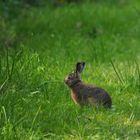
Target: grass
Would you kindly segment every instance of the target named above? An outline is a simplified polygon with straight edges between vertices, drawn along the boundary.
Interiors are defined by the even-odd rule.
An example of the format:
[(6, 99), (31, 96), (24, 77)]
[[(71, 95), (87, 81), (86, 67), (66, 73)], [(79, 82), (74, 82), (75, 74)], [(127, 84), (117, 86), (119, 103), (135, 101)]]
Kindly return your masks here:
[[(115, 1), (115, 3), (106, 2), (86, 2), (76, 5), (72, 4), (57, 8), (45, 6), (46, 7), (31, 8), (20, 13), (22, 14), (16, 20), (12, 20), (8, 25), (12, 30), (12, 40), (16, 40), (15, 44), (6, 50), (1, 48), (0, 57), (0, 139), (9, 140), (13, 139), (28, 140), (54, 139), (79, 140), (90, 140), (94, 139), (101, 140), (107, 139), (112, 140), (117, 139), (136, 140), (140, 139), (140, 110), (140, 62), (140, 43), (139, 39), (140, 35), (140, 25), (139, 12), (140, 4), (138, 0), (122, 3)], [(67, 74), (73, 70), (76, 62), (82, 60), (86, 62), (86, 67), (81, 77), (85, 83), (92, 83), (106, 89), (110, 94), (113, 101), (113, 105), (112, 109), (108, 110), (101, 108), (98, 109), (86, 107), (81, 108), (73, 103), (70, 97), (70, 91), (64, 84), (63, 80)]]

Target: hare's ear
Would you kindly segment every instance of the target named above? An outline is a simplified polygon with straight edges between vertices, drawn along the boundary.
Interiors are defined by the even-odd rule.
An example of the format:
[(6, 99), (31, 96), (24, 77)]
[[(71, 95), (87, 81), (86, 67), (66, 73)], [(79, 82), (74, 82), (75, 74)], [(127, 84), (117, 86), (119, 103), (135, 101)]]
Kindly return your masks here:
[(81, 73), (83, 71), (85, 64), (85, 62), (78, 62), (76, 65), (76, 72)]

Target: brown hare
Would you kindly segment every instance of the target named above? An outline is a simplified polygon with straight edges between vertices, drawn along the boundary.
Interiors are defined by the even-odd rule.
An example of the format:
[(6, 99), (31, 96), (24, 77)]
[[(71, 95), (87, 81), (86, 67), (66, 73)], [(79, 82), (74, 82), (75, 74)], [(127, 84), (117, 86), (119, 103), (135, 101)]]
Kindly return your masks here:
[(80, 74), (83, 70), (85, 65), (85, 62), (79, 62), (76, 64), (76, 68), (74, 72), (69, 74), (67, 78), (64, 81), (67, 86), (71, 89), (71, 96), (73, 100), (76, 104), (83, 105), (92, 105), (97, 107), (98, 106), (102, 106), (106, 108), (111, 108), (112, 102), (111, 98), (107, 92), (103, 89), (99, 87), (97, 87), (93, 85), (87, 85), (82, 82), (80, 78)]

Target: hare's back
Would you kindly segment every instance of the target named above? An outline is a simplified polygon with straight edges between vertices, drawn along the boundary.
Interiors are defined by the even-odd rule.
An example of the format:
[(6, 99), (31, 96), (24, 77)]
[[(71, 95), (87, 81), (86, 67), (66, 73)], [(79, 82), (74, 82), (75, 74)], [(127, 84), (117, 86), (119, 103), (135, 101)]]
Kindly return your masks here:
[(109, 95), (104, 89), (98, 87), (88, 86), (87, 85), (85, 93), (89, 102), (92, 104), (92, 103), (96, 104), (94, 103), (101, 104), (106, 107), (111, 107), (112, 103), (111, 97)]

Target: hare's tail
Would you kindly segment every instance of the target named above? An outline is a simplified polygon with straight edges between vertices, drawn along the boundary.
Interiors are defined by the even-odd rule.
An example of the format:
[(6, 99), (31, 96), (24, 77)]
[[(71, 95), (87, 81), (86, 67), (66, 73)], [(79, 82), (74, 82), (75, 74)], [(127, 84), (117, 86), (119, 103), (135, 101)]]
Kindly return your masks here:
[(112, 104), (112, 101), (107, 101), (103, 103), (103, 106), (106, 108), (111, 108)]

